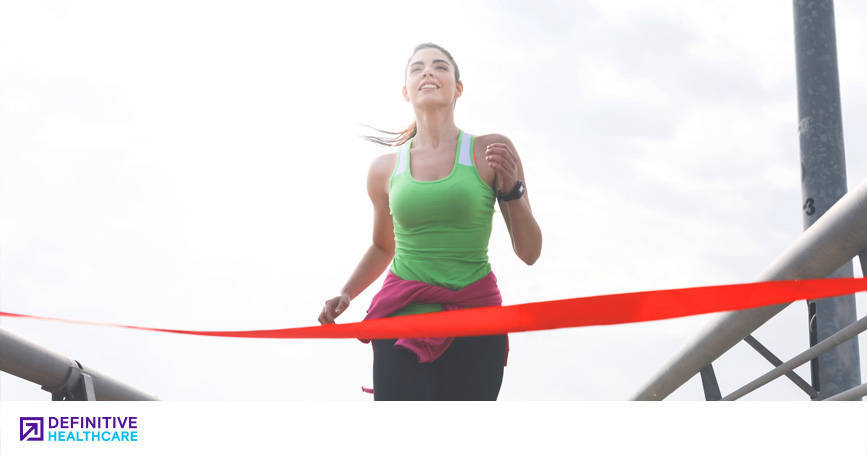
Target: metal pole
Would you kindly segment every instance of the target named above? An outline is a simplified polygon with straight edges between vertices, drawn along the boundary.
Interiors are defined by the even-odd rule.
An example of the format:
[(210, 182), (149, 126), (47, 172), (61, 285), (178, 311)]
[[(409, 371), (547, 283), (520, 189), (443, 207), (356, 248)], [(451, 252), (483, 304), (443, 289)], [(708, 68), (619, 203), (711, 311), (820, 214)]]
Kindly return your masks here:
[[(841, 105), (837, 59), (833, 0), (794, 0), (795, 45), (800, 145), (802, 169), (803, 223), (806, 230), (847, 192), (847, 188)], [(814, 370), (818, 368), (818, 374), (814, 374), (814, 388), (819, 392), (818, 399), (823, 399), (861, 384), (859, 346), (856, 338), (818, 357)], [(810, 345), (820, 342), (856, 320), (855, 299), (851, 295), (820, 300), (808, 307), (808, 323), (816, 330)], [(853, 277), (851, 260), (834, 272), (830, 277)]]
[[(843, 197), (819, 220), (808, 229), (759, 276), (755, 281), (794, 280), (826, 277), (867, 247), (867, 189), (867, 178)], [(662, 400), (711, 363), (783, 309), (788, 304), (782, 304), (735, 312), (722, 313), (709, 323), (633, 395), (633, 400)]]
[[(0, 328), (0, 370), (42, 386), (46, 390), (57, 396), (63, 392), (73, 390), (81, 391), (84, 399), (105, 401), (158, 400), (155, 396), (145, 393), (79, 363), (67, 357), (28, 340), (4, 328)], [(92, 381), (92, 386), (86, 383)], [(90, 392), (91, 397), (87, 397)]]
[(867, 249), (859, 254), (860, 263), (861, 265), (862, 277), (867, 277)]

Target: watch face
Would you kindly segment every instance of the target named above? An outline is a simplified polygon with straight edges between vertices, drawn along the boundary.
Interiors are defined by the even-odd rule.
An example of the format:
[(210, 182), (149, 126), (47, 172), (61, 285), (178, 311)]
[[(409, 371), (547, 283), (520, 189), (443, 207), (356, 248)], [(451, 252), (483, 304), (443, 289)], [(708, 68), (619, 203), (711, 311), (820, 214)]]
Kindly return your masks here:
[(519, 198), (523, 195), (525, 190), (524, 185), (522, 181), (518, 181), (513, 189), (509, 194), (505, 195), (500, 191), (498, 191), (498, 198), (502, 201), (511, 201)]

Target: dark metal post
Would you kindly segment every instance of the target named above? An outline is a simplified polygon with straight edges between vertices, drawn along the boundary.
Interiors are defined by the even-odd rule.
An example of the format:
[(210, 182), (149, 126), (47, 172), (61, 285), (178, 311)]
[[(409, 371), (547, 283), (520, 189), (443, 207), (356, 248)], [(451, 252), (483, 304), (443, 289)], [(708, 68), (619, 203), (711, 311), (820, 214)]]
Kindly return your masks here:
[[(800, 147), (802, 167), (803, 227), (808, 228), (847, 192), (847, 185), (842, 126), (842, 117), (836, 46), (833, 0), (794, 0), (795, 43)], [(818, 375), (814, 374), (814, 388), (819, 391), (818, 399), (827, 398), (861, 384), (859, 347), (857, 339), (853, 339), (818, 357)], [(818, 343), (856, 320), (854, 295), (816, 301), (815, 306), (808, 306), (808, 313), (815, 309), (815, 315), (809, 315), (807, 320), (812, 323), (815, 317), (816, 336), (810, 343)], [(853, 277), (853, 267), (850, 260), (830, 277)]]
[(700, 370), (700, 374), (706, 401), (718, 401), (722, 398), (719, 386), (711, 363)]

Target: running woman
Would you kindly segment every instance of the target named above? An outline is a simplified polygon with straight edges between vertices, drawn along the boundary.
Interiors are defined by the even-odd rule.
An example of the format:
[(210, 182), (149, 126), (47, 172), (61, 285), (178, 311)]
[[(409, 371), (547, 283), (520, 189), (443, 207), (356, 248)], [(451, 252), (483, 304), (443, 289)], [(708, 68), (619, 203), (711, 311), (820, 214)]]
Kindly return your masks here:
[[(455, 103), (464, 91), (458, 67), (450, 52), (433, 43), (417, 45), (406, 65), (403, 97), (414, 109), (414, 122), (402, 132), (377, 131), (389, 136), (367, 136), (369, 141), (396, 149), (375, 159), (369, 169), (366, 187), (374, 208), (373, 242), (338, 295), (326, 301), (318, 320), (322, 324), (333, 324), (355, 298), (388, 269), (383, 287), (372, 300), (366, 319), (444, 311), (502, 304), (487, 253), (495, 202), (499, 204), (516, 255), (530, 266), (541, 256), (542, 233), (532, 213), (521, 162), (513, 143), (501, 133), (475, 136), (458, 128), (454, 120)], [(496, 400), (500, 391), (508, 349), (507, 335), (471, 337), (373, 340), (374, 400)]]

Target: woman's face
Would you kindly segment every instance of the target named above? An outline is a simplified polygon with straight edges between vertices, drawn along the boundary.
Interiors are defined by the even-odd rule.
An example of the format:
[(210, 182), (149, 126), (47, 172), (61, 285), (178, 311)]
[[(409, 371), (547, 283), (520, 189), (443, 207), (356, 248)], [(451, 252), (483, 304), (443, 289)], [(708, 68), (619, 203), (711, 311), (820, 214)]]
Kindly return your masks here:
[(415, 106), (453, 105), (455, 100), (459, 97), (462, 91), (462, 83), (455, 81), (455, 70), (448, 57), (437, 48), (424, 48), (415, 53), (410, 60), (406, 72), (405, 85), (403, 89), (404, 98)]

